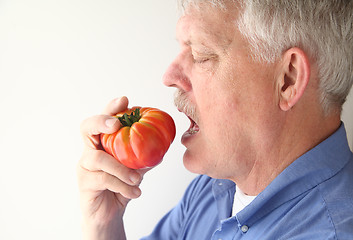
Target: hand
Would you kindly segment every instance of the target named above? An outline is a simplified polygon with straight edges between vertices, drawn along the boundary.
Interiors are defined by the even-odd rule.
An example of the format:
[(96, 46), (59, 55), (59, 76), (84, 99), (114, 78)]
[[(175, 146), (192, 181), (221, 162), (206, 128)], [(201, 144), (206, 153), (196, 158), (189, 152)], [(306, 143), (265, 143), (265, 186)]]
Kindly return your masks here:
[(147, 170), (136, 170), (130, 169), (121, 164), (113, 157), (104, 151), (100, 143), (99, 136), (102, 133), (112, 133), (118, 130), (121, 126), (119, 120), (112, 116), (121, 111), (126, 109), (128, 105), (128, 100), (125, 96), (109, 103), (102, 115), (94, 116), (83, 121), (81, 125), (81, 133), (85, 144), (83, 153), (78, 165), (78, 181), (80, 193), (80, 200), (83, 216), (83, 230), (85, 235), (85, 239), (126, 239), (122, 219), (126, 206), (131, 199), (139, 197), (141, 193), (139, 187), (142, 177)]

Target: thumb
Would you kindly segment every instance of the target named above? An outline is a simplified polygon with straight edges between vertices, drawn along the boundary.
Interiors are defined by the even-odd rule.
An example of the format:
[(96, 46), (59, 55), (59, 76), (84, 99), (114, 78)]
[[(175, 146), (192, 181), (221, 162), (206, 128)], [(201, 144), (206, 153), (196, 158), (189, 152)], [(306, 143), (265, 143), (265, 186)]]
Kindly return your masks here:
[(124, 96), (120, 98), (117, 98), (111, 101), (105, 108), (103, 112), (103, 114), (110, 115), (112, 116), (115, 115), (120, 112), (124, 110), (128, 107), (128, 104), (129, 102), (127, 97)]

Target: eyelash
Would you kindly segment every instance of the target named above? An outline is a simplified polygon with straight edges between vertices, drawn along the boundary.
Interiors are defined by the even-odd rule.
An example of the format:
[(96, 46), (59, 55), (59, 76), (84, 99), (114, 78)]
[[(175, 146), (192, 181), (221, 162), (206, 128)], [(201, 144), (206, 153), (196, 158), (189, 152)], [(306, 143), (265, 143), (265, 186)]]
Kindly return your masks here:
[(202, 65), (207, 63), (213, 59), (215, 59), (217, 56), (215, 54), (207, 53), (200, 53), (192, 50), (191, 52), (191, 56), (192, 60), (195, 65)]
[(206, 62), (210, 60), (211, 59), (206, 58), (208, 59), (200, 59), (200, 60), (193, 58), (193, 62), (197, 64), (201, 64)]

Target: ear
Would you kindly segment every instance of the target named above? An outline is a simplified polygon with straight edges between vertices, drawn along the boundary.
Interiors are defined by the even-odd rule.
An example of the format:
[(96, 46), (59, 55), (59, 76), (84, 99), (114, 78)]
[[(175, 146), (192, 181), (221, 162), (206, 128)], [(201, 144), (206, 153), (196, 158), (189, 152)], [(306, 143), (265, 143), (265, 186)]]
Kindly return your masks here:
[(299, 100), (303, 95), (309, 81), (310, 77), (310, 63), (308, 58), (306, 54), (299, 48), (291, 48), (285, 52), (282, 58), (280, 68), (280, 72), (278, 81), (279, 101), (279, 106), (283, 111), (287, 111), (291, 109)]

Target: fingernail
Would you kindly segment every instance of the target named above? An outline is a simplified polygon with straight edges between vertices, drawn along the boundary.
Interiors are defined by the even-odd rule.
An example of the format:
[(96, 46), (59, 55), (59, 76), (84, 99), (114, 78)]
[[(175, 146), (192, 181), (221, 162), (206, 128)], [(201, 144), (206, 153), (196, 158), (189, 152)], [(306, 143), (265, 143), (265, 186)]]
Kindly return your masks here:
[(129, 177), (131, 182), (134, 184), (137, 184), (140, 180), (140, 175), (137, 173), (132, 173)]
[(132, 190), (133, 194), (135, 197), (139, 197), (141, 195), (141, 191), (138, 187), (134, 187)]
[(110, 118), (106, 120), (105, 123), (108, 128), (110, 128), (116, 123), (117, 119), (115, 118)]

